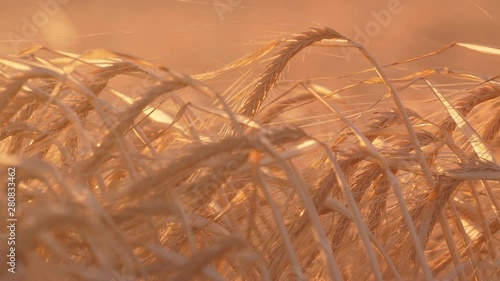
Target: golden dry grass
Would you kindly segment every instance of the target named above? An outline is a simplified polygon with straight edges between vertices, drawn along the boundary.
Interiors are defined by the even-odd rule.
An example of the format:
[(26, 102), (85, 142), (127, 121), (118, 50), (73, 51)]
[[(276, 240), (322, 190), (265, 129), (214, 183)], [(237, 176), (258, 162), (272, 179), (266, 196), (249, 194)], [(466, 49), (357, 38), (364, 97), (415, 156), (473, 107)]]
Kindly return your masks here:
[[(362, 46), (329, 28), (317, 28), (279, 41), (275, 41), (221, 69), (191, 76), (127, 55), (100, 50), (75, 55), (36, 46), (15, 57), (1, 56), (0, 113), (0, 145), (2, 170), (14, 165), (17, 170), (18, 237), (17, 245), (18, 274), (2, 273), (0, 280), (386, 280), (493, 280), (500, 275), (499, 250), (500, 246), (500, 171), (495, 152), (499, 145), (500, 113), (500, 85), (494, 79), (443, 68), (430, 68), (397, 78), (388, 78), (387, 71), (459, 46), (497, 56), (496, 49), (485, 49), (478, 45), (452, 44), (429, 54), (383, 66)], [(374, 68), (335, 79), (346, 85), (334, 90), (311, 80), (283, 84), (278, 79), (294, 56), (306, 48), (317, 46), (357, 48)], [(423, 117), (401, 95), (411, 88), (436, 95), (428, 104), (440, 110)], [(345, 93), (363, 86), (374, 87), (377, 101), (367, 106)], [(220, 93), (210, 85), (228, 73), (243, 73)], [(462, 87), (444, 95), (434, 80), (445, 78)], [(112, 83), (121, 76), (137, 82), (138, 87), (120, 90)], [(349, 82), (364, 73), (371, 78)], [(394, 104), (390, 109), (380, 105), (386, 100)], [(7, 205), (3, 188), (1, 206)], [(9, 235), (2, 229), (2, 241)]]

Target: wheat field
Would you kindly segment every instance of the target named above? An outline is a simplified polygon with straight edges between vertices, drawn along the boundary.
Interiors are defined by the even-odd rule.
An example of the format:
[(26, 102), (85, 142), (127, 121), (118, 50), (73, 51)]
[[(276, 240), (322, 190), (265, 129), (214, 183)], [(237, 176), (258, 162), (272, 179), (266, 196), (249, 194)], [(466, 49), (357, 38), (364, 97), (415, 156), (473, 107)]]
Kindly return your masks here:
[[(495, 77), (441, 67), (429, 67), (408, 74), (403, 67), (457, 49), (492, 56), (500, 55), (500, 49), (456, 42), (432, 52), (384, 65), (362, 45), (328, 27), (318, 27), (263, 43), (251, 53), (217, 70), (188, 75), (139, 57), (105, 50), (92, 50), (78, 55), (36, 45), (15, 56), (0, 55), (0, 165), (3, 171), (15, 166), (17, 215), (16, 274), (0, 273), (0, 280), (412, 280), (498, 280), (500, 273), (500, 167), (498, 163), (500, 143), (500, 85)], [(326, 81), (306, 77), (294, 82), (282, 80), (292, 60), (297, 68), (309, 48), (351, 48), (369, 64), (369, 68), (334, 78), (335, 89)], [(122, 78), (134, 85), (121, 90), (116, 84)], [(410, 91), (426, 98), (420, 103), (412, 102)], [(7, 190), (2, 187), (1, 206), (7, 206)], [(3, 227), (0, 239), (5, 242), (9, 234)], [(9, 259), (2, 254), (0, 259), (4, 265)], [(7, 178), (1, 177), (2, 186), (7, 186)]]

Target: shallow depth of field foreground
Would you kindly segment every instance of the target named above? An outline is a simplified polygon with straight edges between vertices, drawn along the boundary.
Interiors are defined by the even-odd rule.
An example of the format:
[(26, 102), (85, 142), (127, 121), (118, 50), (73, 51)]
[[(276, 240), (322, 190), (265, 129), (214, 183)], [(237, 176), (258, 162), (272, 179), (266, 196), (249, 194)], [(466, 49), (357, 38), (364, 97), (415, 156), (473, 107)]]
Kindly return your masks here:
[[(500, 135), (500, 85), (495, 77), (435, 66), (407, 72), (412, 63), (452, 51), (473, 52), (492, 57), (500, 56), (500, 50), (474, 44), (454, 43), (434, 51), (383, 66), (364, 46), (324, 26), (263, 43), (255, 51), (221, 68), (205, 73), (184, 73), (137, 57), (104, 50), (75, 54), (35, 46), (15, 56), (0, 55), (0, 162), (2, 174), (10, 167), (16, 167), (17, 234), (16, 239), (16, 275), (2, 270), (0, 280), (401, 280), (494, 280), (500, 276), (500, 173), (499, 158)], [(291, 68), (307, 64), (308, 51), (319, 47), (325, 53), (347, 47), (356, 56), (365, 58), (368, 67), (341, 77), (307, 77), (291, 82), (282, 79)], [(0, 239), (6, 244), (9, 231), (2, 227)], [(2, 188), (0, 202), (7, 207), (6, 188)], [(1, 185), (7, 186), (6, 176), (1, 176)], [(0, 261), (5, 265), (8, 257), (2, 254)], [(330, 67), (341, 69), (339, 62)]]

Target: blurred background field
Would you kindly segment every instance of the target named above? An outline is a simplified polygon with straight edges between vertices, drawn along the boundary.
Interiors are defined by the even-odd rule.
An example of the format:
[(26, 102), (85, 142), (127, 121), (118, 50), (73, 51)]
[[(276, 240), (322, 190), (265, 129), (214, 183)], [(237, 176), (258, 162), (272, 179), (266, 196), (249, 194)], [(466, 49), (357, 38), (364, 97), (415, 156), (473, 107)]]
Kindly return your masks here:
[[(495, 0), (474, 0), (444, 1), (422, 0), (331, 1), (279, 0), (273, 1), (239, 0), (160, 0), (138, 1), (60, 0), (59, 11), (49, 18), (48, 23), (38, 28), (33, 36), (18, 44), (9, 42), (8, 33), (22, 34), (23, 18), (30, 20), (42, 9), (40, 3), (48, 3), (52, 0), (22, 0), (17, 1), (3, 1), (0, 13), (0, 53), (7, 54), (37, 44), (60, 50), (79, 53), (89, 49), (101, 48), (140, 56), (186, 73), (204, 72), (222, 66), (256, 48), (257, 44), (315, 26), (328, 26), (353, 39), (375, 20), (375, 14), (388, 9), (388, 5), (397, 5), (399, 14), (392, 14), (390, 21), (377, 32), (375, 27), (366, 47), (384, 64), (432, 51), (455, 41), (500, 46), (500, 2)], [(341, 51), (318, 49), (305, 59), (311, 62), (306, 68), (291, 68), (292, 72), (285, 77), (304, 76), (317, 77), (317, 72), (337, 76), (356, 71), (369, 64), (357, 54), (346, 60)], [(415, 64), (420, 65), (448, 66), (453, 69), (464, 69), (485, 74), (497, 74), (497, 69), (491, 57), (462, 50), (454, 50), (446, 54)], [(218, 3), (235, 6), (217, 8)]]

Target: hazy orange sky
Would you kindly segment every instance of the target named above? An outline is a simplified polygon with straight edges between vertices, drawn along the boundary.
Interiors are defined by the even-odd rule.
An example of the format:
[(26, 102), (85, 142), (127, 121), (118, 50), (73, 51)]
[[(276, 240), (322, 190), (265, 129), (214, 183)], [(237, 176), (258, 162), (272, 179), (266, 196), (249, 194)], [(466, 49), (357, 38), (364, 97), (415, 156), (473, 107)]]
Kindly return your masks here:
[[(500, 47), (500, 0), (446, 0), (442, 1), (422, 0), (305, 1), (222, 0), (151, 0), (147, 1), (115, 0), (27, 0), (13, 1), (1, 0), (0, 53), (10, 54), (34, 44), (40, 44), (56, 49), (79, 53), (89, 49), (104, 48), (150, 59), (183, 72), (192, 74), (216, 68), (245, 54), (271, 39), (280, 38), (289, 33), (305, 31), (311, 26), (328, 26), (365, 44), (383, 64), (432, 51), (454, 41), (481, 44)], [(498, 58), (457, 48), (437, 58), (420, 62), (423, 66), (447, 66), (454, 69), (463, 69), (493, 75), (498, 74)], [(333, 68), (331, 75), (358, 70), (363, 59), (357, 54), (346, 54), (343, 50), (319, 48), (307, 59), (317, 62), (314, 66), (320, 70)], [(343, 66), (335, 68), (333, 64)]]

